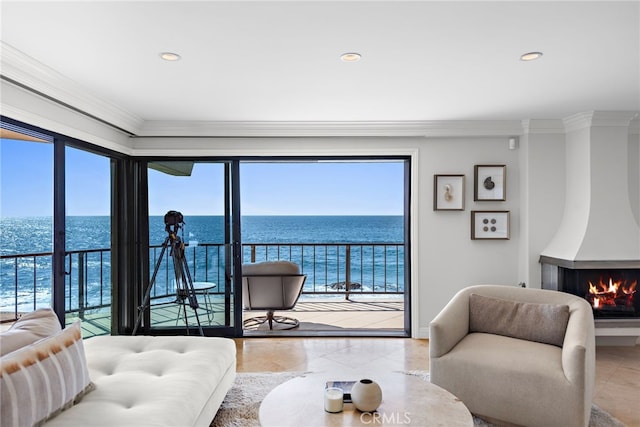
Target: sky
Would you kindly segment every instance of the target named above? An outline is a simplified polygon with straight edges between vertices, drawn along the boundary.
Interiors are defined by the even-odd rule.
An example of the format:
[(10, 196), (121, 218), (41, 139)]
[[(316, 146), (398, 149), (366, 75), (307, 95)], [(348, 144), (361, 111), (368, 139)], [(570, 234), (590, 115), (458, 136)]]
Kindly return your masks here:
[[(288, 163), (240, 162), (241, 215), (402, 215), (404, 191), (403, 162), (304, 162)], [(51, 216), (53, 209), (53, 144), (0, 139), (0, 217)], [(163, 215), (169, 210), (179, 210), (185, 215), (222, 215), (224, 202), (223, 165), (219, 163), (196, 163), (190, 177), (176, 177), (153, 170), (149, 170), (149, 215)], [(66, 148), (66, 215), (110, 215), (110, 159), (72, 148)]]

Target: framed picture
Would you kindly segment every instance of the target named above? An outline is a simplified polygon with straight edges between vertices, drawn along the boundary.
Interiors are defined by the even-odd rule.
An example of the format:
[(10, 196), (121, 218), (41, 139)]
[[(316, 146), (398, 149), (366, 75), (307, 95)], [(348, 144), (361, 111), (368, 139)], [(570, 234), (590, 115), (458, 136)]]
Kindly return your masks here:
[(510, 237), (510, 211), (471, 211), (471, 239), (474, 240), (488, 239), (495, 240), (508, 240)]
[(474, 165), (474, 172), (475, 181), (474, 190), (474, 201), (506, 201), (506, 165)]
[(464, 191), (464, 175), (434, 175), (434, 210), (464, 210), (464, 200), (465, 196)]

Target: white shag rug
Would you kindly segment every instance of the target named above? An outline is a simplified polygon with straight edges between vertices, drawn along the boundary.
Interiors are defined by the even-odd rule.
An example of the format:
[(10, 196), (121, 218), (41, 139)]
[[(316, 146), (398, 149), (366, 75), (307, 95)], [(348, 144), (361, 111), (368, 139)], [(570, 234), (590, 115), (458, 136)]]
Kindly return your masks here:
[[(258, 417), (260, 404), (266, 395), (274, 388), (288, 380), (309, 373), (301, 372), (283, 372), (279, 373), (238, 373), (234, 384), (225, 398), (210, 427), (259, 427)], [(625, 427), (622, 423), (593, 404), (589, 427)], [(417, 376), (429, 382), (429, 371), (406, 371), (405, 374)], [(493, 425), (479, 418), (474, 416), (474, 427), (493, 427)]]

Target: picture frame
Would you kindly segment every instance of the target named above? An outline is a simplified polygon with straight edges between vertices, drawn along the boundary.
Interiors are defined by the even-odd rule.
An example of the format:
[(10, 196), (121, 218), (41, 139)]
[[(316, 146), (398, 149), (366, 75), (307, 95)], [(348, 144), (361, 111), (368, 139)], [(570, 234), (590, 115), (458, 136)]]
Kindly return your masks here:
[(434, 175), (434, 184), (433, 211), (460, 211), (464, 210), (465, 190), (465, 175), (454, 175), (442, 174), (440, 175)]
[(471, 211), (471, 240), (510, 240), (510, 211)]
[(506, 165), (474, 165), (474, 201), (506, 201)]

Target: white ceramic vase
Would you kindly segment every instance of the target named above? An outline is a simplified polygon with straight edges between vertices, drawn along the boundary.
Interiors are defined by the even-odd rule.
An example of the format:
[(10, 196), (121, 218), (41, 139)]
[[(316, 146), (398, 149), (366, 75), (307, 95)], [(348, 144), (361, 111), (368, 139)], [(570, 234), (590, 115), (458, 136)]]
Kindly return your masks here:
[(368, 379), (362, 379), (354, 384), (351, 390), (351, 398), (354, 405), (360, 412), (372, 412), (376, 410), (382, 401), (382, 391), (379, 385), (375, 381)]

